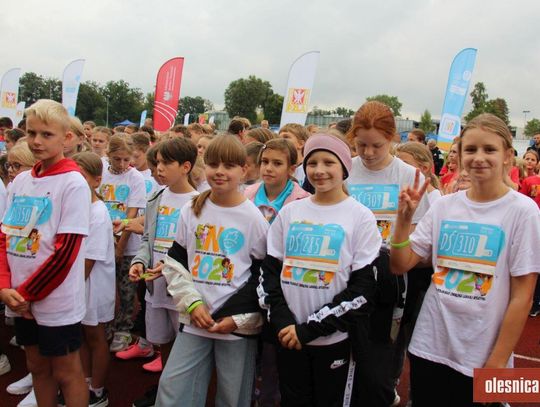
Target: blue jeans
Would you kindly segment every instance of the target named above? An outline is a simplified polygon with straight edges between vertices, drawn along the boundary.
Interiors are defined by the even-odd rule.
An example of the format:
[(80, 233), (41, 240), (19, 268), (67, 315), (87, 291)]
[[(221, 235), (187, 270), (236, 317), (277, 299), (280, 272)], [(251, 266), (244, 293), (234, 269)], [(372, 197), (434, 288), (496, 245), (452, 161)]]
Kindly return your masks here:
[(179, 406), (204, 407), (206, 400), (208, 387), (214, 365), (217, 372), (217, 390), (215, 406), (219, 407), (223, 406), (236, 407), (250, 406), (255, 372), (256, 340), (242, 338), (234, 341), (222, 340), (217, 340), (181, 332), (177, 336), (165, 367), (161, 375), (156, 403), (156, 407), (175, 407)]

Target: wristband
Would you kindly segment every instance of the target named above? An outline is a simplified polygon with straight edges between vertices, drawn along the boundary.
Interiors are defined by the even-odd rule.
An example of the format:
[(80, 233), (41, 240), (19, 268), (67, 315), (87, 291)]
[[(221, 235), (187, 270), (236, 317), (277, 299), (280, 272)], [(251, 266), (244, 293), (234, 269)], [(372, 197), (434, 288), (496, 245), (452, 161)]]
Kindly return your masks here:
[(204, 303), (203, 302), (202, 300), (198, 300), (194, 302), (193, 302), (186, 310), (189, 315), (197, 306), (198, 306)]
[(395, 243), (390, 240), (390, 245), (392, 248), (399, 249), (406, 247), (410, 245), (410, 239), (407, 239), (407, 240), (400, 243)]

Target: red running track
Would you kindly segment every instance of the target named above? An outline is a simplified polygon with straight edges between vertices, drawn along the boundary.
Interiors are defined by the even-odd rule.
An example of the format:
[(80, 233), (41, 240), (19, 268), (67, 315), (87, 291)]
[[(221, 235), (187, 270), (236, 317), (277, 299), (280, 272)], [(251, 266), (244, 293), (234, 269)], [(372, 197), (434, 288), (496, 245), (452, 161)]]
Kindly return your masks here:
[[(140, 366), (145, 362), (139, 361), (122, 361), (113, 359), (107, 382), (107, 387), (110, 395), (109, 399), (111, 407), (130, 407), (133, 401), (141, 396), (147, 388), (158, 382), (158, 375), (145, 372)], [(23, 350), (7, 345), (13, 334), (13, 328), (4, 326), (4, 317), (0, 317), (0, 348), (7, 354), (12, 365), (12, 371), (0, 377), (0, 407), (15, 407), (24, 396), (12, 396), (5, 391), (7, 385), (23, 377), (26, 373)], [(517, 356), (515, 360), (516, 367), (525, 367), (540, 368), (540, 316), (535, 318), (528, 318), (526, 327), (515, 352)], [(405, 406), (407, 400), (408, 378), (408, 366), (406, 366), (398, 391), (402, 399), (401, 406)], [(532, 404), (512, 404), (512, 407), (532, 407)], [(209, 399), (208, 406), (213, 406), (213, 402)], [(523, 356), (529, 359), (519, 357)]]

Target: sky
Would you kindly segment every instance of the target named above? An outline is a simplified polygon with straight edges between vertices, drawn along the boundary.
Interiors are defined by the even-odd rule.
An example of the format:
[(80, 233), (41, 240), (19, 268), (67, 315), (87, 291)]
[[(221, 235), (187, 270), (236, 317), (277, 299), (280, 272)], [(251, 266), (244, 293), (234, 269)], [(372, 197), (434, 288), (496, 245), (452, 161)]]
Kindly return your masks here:
[[(231, 81), (253, 75), (269, 81), (275, 93), (284, 94), (290, 65), (301, 54), (315, 49), (321, 52), (310, 105), (328, 109), (342, 106), (356, 110), (369, 95), (386, 94), (397, 96), (402, 103), (402, 116), (417, 120), (426, 108), (439, 119), (451, 60), (462, 48), (471, 47), (479, 49), (471, 83), (484, 81), (489, 98), (505, 97), (510, 109), (511, 124), (520, 127), (524, 124), (524, 110), (528, 110), (527, 119), (540, 116), (540, 27), (538, 21), (540, 2), (533, 0), (511, 1), (443, 0), (364, 0), (312, 1), (166, 0), (143, 1), (139, 0), (36, 0), (6, 1), (2, 5), (0, 24), (5, 58), (0, 59), (0, 74), (15, 67), (45, 76), (60, 78), (65, 65), (76, 58), (86, 59), (83, 78), (101, 83), (122, 79), (145, 92), (153, 92), (157, 70), (167, 60), (178, 55), (185, 58), (181, 96), (201, 96), (210, 100), (220, 109), (224, 104), (224, 92)], [(465, 115), (470, 109), (470, 96), (464, 110)]]

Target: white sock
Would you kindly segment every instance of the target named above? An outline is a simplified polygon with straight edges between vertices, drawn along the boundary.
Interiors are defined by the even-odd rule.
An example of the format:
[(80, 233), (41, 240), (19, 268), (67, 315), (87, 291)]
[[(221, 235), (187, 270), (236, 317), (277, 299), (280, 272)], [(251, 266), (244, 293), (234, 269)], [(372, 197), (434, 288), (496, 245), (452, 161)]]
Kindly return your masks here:
[(143, 348), (151, 347), (152, 345), (149, 341), (142, 337), (139, 337), (138, 344), (139, 347), (145, 349)]
[(103, 395), (104, 387), (96, 388), (92, 388), (94, 387), (90, 386), (90, 390), (92, 390), (97, 397), (101, 397)]

